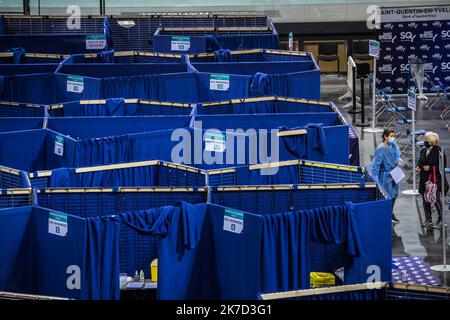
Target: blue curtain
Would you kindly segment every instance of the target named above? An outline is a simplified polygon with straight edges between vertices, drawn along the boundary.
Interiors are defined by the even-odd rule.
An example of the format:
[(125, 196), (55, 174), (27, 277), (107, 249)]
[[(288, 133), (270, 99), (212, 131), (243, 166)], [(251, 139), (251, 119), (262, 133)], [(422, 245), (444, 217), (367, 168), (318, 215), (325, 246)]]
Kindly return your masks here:
[(86, 254), (86, 283), (87, 287), (84, 291), (84, 299), (95, 300), (116, 300), (120, 299), (119, 275), (119, 241), (120, 219), (116, 216), (110, 216), (106, 217), (96, 217), (86, 218), (87, 237)]
[(21, 60), (25, 53), (25, 51), (23, 48), (19, 47), (15, 48), (12, 48), (7, 51), (9, 52), (13, 52), (13, 63), (16, 64), (20, 64), (21, 62)]
[(140, 167), (101, 171), (80, 173), (77, 174), (73, 168), (65, 168), (53, 169), (50, 180), (50, 187), (124, 187), (128, 186), (132, 187), (143, 186), (157, 186), (156, 177), (155, 166), (148, 166), (144, 167)]
[[(287, 152), (295, 158), (300, 159), (306, 159), (308, 156), (308, 136), (304, 134), (302, 135), (284, 136), (280, 137)], [(305, 129), (303, 128), (292, 128), (280, 127), (279, 130), (281, 132), (288, 130)]]
[(309, 288), (310, 282), (311, 254), (311, 242), (324, 243), (345, 244), (348, 256), (363, 256), (363, 252), (361, 239), (358, 233), (357, 226), (354, 222), (351, 214), (345, 205), (324, 207), (313, 209), (269, 215), (264, 215), (262, 239), (263, 245), (261, 253), (263, 258), (261, 288), (263, 292), (268, 293)]
[[(323, 123), (319, 123), (317, 124), (310, 124), (306, 125), (308, 133), (307, 135), (308, 153), (308, 159), (312, 160), (315, 159), (322, 159), (320, 161), (327, 162), (328, 158), (327, 145), (325, 134), (323, 128)], [(347, 144), (347, 140), (343, 142)]]
[(84, 139), (76, 142), (76, 150), (75, 157), (69, 165), (73, 167), (78, 167), (127, 162), (131, 161), (130, 157), (132, 146), (131, 147), (130, 135), (125, 135), (121, 136), (117, 136), (100, 138)]
[(149, 99), (149, 100), (158, 98), (158, 82), (159, 74), (153, 75), (124, 76), (105, 78), (100, 79), (100, 98), (104, 99), (109, 98), (132, 98)]
[[(176, 300), (189, 298), (189, 287), (194, 278), (201, 279), (202, 275), (199, 271), (193, 268), (196, 259), (197, 247), (203, 243), (200, 240), (207, 209), (206, 204), (192, 205), (184, 202), (180, 202), (177, 207), (173, 207), (170, 223), (170, 231), (166, 236), (162, 237), (159, 243), (158, 278), (158, 295), (159, 299), (167, 299)], [(210, 266), (202, 266), (208, 268)]]

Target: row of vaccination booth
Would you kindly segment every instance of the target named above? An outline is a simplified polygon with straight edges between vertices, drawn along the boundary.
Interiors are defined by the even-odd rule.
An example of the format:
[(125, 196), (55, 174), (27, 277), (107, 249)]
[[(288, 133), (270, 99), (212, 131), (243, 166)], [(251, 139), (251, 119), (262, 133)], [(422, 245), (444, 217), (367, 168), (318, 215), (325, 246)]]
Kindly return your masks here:
[[(74, 299), (120, 299), (119, 274), (143, 270), (148, 279), (151, 261), (158, 259), (158, 299), (257, 299), (266, 294), (310, 288), (310, 272), (328, 272), (336, 275), (336, 285), (362, 284), (368, 280), (370, 267), (380, 267), (380, 281), (391, 281), (391, 199), (359, 163), (359, 141), (356, 132), (332, 102), (320, 101), (320, 70), (310, 53), (279, 51), (276, 32), (268, 16), (246, 15), (191, 15), (183, 16), (157, 15), (145, 17), (83, 17), (82, 34), (104, 33), (105, 37), (91, 38), (108, 46), (93, 53), (66, 51), (65, 44), (57, 43), (45, 52), (32, 52), (33, 40), (23, 42), (27, 35), (68, 39), (79, 35), (66, 29), (57, 17), (37, 17), (33, 19), (3, 17), (4, 37), (19, 35), (15, 44), (0, 55), (0, 242), (6, 244), (0, 247), (0, 291), (45, 295)], [(137, 34), (136, 27), (152, 28), (152, 52), (143, 51), (144, 33)]]

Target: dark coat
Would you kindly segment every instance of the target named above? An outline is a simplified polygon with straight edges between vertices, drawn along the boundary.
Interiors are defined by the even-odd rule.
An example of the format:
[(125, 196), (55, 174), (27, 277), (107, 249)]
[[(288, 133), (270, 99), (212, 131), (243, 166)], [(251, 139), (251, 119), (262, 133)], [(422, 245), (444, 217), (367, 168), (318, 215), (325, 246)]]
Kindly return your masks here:
[[(433, 167), (435, 167), (436, 173), (436, 180), (438, 188), (438, 192), (442, 191), (441, 190), (441, 175), (439, 169), (439, 151), (441, 150), (440, 146), (434, 146), (431, 150), (427, 157), (426, 152), (427, 148), (423, 148), (420, 153), (420, 157), (418, 163), (418, 167), (421, 169), (420, 174), (419, 189), (419, 193), (423, 195), (425, 192), (425, 183), (429, 180), (430, 174), (433, 174)], [(445, 193), (448, 193), (449, 185), (444, 172)], [(422, 167), (426, 165), (430, 165), (430, 169), (427, 173)], [(444, 151), (444, 169), (447, 165), (447, 159)]]

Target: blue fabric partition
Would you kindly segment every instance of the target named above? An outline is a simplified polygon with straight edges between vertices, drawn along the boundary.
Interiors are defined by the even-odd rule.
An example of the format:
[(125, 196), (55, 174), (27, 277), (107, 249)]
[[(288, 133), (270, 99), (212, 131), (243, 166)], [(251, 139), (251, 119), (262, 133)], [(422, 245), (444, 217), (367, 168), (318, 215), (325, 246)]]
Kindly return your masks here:
[[(65, 237), (49, 233), (49, 210), (36, 207), (24, 207), (11, 209), (0, 210), (0, 237), (3, 244), (0, 249), (2, 258), (2, 263), (0, 269), (0, 290), (23, 293), (56, 296), (75, 299), (95, 298), (84, 294), (86, 283), (85, 266), (86, 258), (85, 254), (86, 246), (86, 225), (84, 219), (63, 214), (67, 219), (68, 231)], [(110, 298), (107, 294), (104, 298)]]
[(182, 35), (172, 34), (159, 30), (152, 36), (153, 44), (153, 52), (170, 53), (183, 53), (194, 54), (208, 52), (212, 52), (220, 49), (241, 50), (254, 49), (258, 48), (267, 49), (278, 49), (278, 35), (275, 33), (257, 34), (256, 32), (253, 34), (232, 34), (204, 35), (190, 35), (189, 38), (190, 48), (184, 51), (172, 50), (171, 45), (173, 35), (174, 36), (184, 36)]
[[(77, 139), (83, 139), (101, 137), (122, 135), (143, 132), (155, 131), (182, 128), (189, 128), (190, 116), (152, 116), (150, 117), (89, 117), (53, 118), (48, 119), (47, 128), (52, 130)], [(2, 127), (0, 118), (0, 131)]]
[(55, 71), (59, 64), (49, 63), (43, 63), (39, 64), (0, 64), (0, 76), (13, 75), (28, 74), (32, 74), (51, 73)]
[(224, 49), (220, 50), (220, 49), (209, 55), (190, 55), (189, 60), (190, 58), (191, 63), (214, 62), (260, 62), (283, 61), (308, 61), (312, 59), (312, 57), (309, 53), (303, 54), (305, 53), (300, 54), (283, 51), (259, 50), (261, 51), (247, 53), (242, 51), (232, 51)]
[(200, 104), (197, 109), (199, 115), (214, 114), (282, 114), (307, 113), (332, 112), (336, 111), (328, 104), (323, 105), (305, 101), (288, 101), (271, 99), (269, 97), (263, 101), (248, 102), (246, 101), (240, 102), (236, 101), (215, 105), (213, 104), (204, 106)]
[(28, 34), (0, 35), (0, 52), (7, 51), (12, 48), (21, 47), (27, 52), (37, 53), (68, 54), (102, 51), (100, 50), (90, 50), (86, 49), (86, 34), (70, 34)]
[(59, 71), (60, 73), (77, 75), (82, 76), (96, 78), (114, 78), (119, 77), (158, 74), (181, 73), (187, 71), (187, 64), (149, 64), (145, 63), (135, 64), (120, 64), (116, 63), (112, 64), (92, 63), (80, 63), (78, 64), (64, 64)]
[(109, 98), (111, 99), (106, 99), (104, 103), (94, 103), (84, 104), (78, 101), (63, 103), (62, 107), (54, 108), (50, 108), (49, 113), (51, 117), (83, 117), (88, 116), (92, 117), (107, 116), (134, 116), (157, 115), (189, 115), (193, 108), (189, 106), (174, 106), (173, 103), (162, 104), (157, 102), (150, 103), (136, 102), (127, 102), (122, 98)]
[(283, 74), (300, 72), (313, 71), (318, 69), (313, 61), (276, 61), (274, 62), (246, 62), (248, 63), (241, 62), (237, 63), (235, 62), (213, 63), (193, 63), (192, 66), (200, 72), (233, 74), (246, 75), (253, 75), (259, 72), (266, 74)]
[(35, 130), (31, 131), (27, 131), (11, 133), (0, 133), (0, 165), (2, 165), (30, 172), (42, 169), (41, 164), (45, 161), (44, 148), (46, 141), (47, 134), (46, 130)]
[(0, 118), (0, 132), (4, 132), (19, 131), (27, 130), (42, 129), (43, 127), (43, 118), (25, 118), (21, 117), (23, 118)]
[(47, 73), (41, 74), (6, 76), (4, 79), (3, 92), (0, 90), (0, 98), (4, 101), (8, 101), (28, 103), (47, 104), (53, 104), (84, 99), (98, 99), (100, 95), (99, 79), (84, 77), (83, 79), (84, 87), (83, 91), (79, 93), (73, 92), (68, 92), (67, 88), (68, 76), (67, 75)]
[[(361, 242), (368, 254), (355, 258), (351, 266), (345, 269), (345, 276), (346, 282), (354, 284), (367, 282), (370, 276), (373, 276), (376, 271), (373, 266), (379, 267), (381, 281), (391, 281), (392, 272), (391, 271), (392, 264), (391, 259), (392, 255), (391, 244), (391, 238), (392, 228), (388, 227), (391, 223), (392, 201), (389, 199), (362, 203), (348, 204), (348, 208), (355, 217), (355, 221), (358, 226)], [(382, 228), (373, 228), (373, 226), (386, 226)]]
[(196, 116), (194, 121), (201, 121), (203, 129), (208, 129), (212, 128), (224, 131), (228, 129), (235, 129), (239, 128), (246, 130), (251, 128), (256, 130), (261, 129), (276, 129), (281, 127), (290, 128), (290, 129), (305, 126), (310, 123), (322, 123), (326, 126), (341, 125), (338, 113), (328, 112), (326, 113), (307, 113), (285, 114), (276, 114), (266, 115), (262, 114), (248, 115), (214, 115)]

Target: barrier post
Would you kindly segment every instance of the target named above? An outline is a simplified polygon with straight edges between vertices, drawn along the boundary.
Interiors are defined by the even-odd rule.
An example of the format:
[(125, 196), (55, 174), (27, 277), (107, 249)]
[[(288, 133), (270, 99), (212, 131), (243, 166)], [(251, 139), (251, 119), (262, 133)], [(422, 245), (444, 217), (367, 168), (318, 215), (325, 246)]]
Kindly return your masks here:
[(288, 43), (289, 52), (290, 51), (294, 50), (293, 49), (293, 33), (291, 32), (289, 32)]
[(406, 190), (402, 192), (403, 194), (416, 196), (419, 194), (417, 190), (416, 183), (416, 152), (415, 125), (415, 114), (417, 102), (417, 98), (416, 94), (414, 90), (409, 90), (408, 93), (408, 108), (411, 109), (412, 113), (412, 133), (411, 131), (412, 137), (412, 159), (413, 167), (412, 165), (413, 175), (413, 189), (411, 190)]
[(367, 128), (363, 130), (364, 132), (371, 133), (379, 133), (383, 131), (383, 129), (379, 128), (376, 127), (376, 91), (376, 76), (377, 64), (377, 60), (379, 56), (380, 48), (380, 42), (371, 40), (369, 42), (369, 55), (373, 57), (373, 65), (372, 88), (372, 121), (371, 128)]
[(444, 158), (444, 154), (442, 150), (439, 153), (439, 168), (441, 175), (441, 201), (443, 210), (442, 215), (442, 228), (443, 254), (443, 264), (439, 265), (431, 266), (432, 270), (440, 272), (446, 272), (450, 271), (450, 269), (447, 265), (446, 246), (447, 248), (447, 238), (445, 218), (444, 210), (445, 206), (445, 175)]

